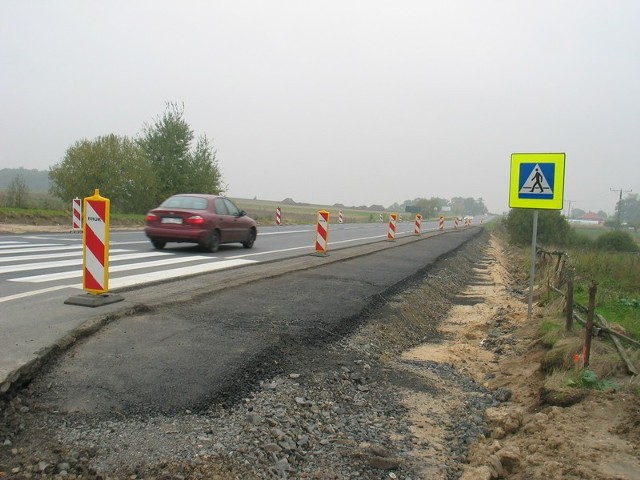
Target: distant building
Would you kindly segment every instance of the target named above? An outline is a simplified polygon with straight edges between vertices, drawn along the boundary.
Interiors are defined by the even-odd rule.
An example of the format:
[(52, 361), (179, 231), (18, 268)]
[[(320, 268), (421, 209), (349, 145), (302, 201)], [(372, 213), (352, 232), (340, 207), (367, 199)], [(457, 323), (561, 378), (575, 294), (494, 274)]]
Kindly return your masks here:
[(592, 212), (588, 212), (577, 218), (569, 219), (569, 223), (574, 223), (588, 225), (599, 225), (603, 224), (606, 219)]

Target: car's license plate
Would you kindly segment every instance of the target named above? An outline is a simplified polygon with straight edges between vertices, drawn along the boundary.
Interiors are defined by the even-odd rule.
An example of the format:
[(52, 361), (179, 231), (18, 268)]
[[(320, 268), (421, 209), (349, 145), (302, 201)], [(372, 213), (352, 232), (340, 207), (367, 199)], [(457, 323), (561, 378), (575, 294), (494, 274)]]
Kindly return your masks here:
[(168, 217), (164, 217), (161, 219), (161, 223), (168, 224), (182, 224), (183, 222), (182, 218)]

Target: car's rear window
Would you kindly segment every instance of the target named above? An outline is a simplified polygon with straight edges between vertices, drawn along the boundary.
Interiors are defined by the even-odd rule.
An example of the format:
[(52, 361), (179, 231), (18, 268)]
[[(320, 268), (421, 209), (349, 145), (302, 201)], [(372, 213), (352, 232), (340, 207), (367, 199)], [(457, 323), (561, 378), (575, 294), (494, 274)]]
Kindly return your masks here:
[(207, 199), (199, 197), (173, 196), (168, 199), (159, 206), (162, 208), (178, 208), (183, 209), (206, 210), (207, 208)]

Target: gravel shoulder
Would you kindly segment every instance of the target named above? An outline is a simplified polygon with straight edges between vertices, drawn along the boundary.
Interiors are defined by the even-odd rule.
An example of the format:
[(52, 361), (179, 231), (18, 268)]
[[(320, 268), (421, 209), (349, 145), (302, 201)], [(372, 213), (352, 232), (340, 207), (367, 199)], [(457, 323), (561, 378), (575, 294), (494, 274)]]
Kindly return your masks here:
[(106, 419), (84, 414), (72, 415), (52, 410), (40, 393), (48, 387), (37, 382), (0, 409), (0, 478), (135, 479), (407, 479), (636, 479), (640, 470), (638, 444), (640, 419), (637, 398), (625, 393), (592, 393), (571, 408), (550, 407), (540, 403), (539, 391), (544, 380), (538, 365), (545, 350), (537, 340), (538, 309), (532, 321), (527, 319), (526, 299), (517, 293), (523, 278), (517, 266), (518, 255), (486, 232), (393, 295), (363, 313), (356, 331), (327, 334), (336, 338), (300, 349), (291, 340), (271, 352), (258, 383), (230, 405), (217, 403), (198, 411), (185, 410), (169, 414), (116, 414)]

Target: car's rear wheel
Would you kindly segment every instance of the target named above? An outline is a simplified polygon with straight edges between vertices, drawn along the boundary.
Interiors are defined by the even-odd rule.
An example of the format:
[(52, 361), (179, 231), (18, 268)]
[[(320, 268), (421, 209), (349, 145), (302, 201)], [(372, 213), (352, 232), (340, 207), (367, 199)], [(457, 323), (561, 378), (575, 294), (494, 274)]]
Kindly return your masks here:
[(257, 233), (255, 229), (251, 228), (249, 231), (247, 239), (243, 242), (242, 243), (243, 247), (247, 249), (248, 249), (252, 248), (256, 239)]
[(163, 249), (166, 245), (166, 241), (164, 241), (156, 239), (151, 239), (151, 241), (155, 249)]
[(209, 237), (207, 244), (203, 246), (211, 252), (214, 253), (218, 251), (220, 244), (220, 234), (218, 230), (213, 230)]

